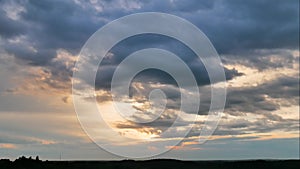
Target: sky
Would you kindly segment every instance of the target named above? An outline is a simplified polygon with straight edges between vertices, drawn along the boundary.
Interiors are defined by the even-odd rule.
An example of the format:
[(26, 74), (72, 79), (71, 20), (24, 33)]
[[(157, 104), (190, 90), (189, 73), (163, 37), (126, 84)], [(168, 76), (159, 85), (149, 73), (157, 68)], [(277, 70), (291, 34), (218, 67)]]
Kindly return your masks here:
[[(208, 37), (220, 56), (226, 77), (227, 94), (226, 103), (222, 117), (216, 130), (206, 143), (198, 144), (199, 132), (205, 120), (210, 104), (210, 80), (203, 64), (191, 50), (181, 42), (169, 37), (152, 34), (138, 35), (126, 39), (111, 48), (99, 66), (95, 81), (95, 91), (98, 105), (102, 108), (110, 126), (122, 136), (142, 139), (155, 137), (158, 143), (181, 139), (180, 145), (171, 147), (171, 151), (152, 158), (167, 158), (201, 160), (274, 159), (299, 159), (299, 0), (253, 0), (249, 1), (237, 0), (216, 0), (212, 1), (200, 0), (147, 0), (143, 1), (127, 0), (50, 0), (36, 1), (0, 0), (0, 154), (0, 158), (15, 159), (22, 155), (31, 156), (39, 155), (41, 159), (60, 160), (116, 160), (121, 158), (102, 149), (89, 138), (80, 125), (73, 105), (71, 81), (77, 57), (81, 49), (90, 36), (100, 28), (114, 20), (127, 15), (142, 12), (161, 12), (175, 15), (183, 18), (195, 25)], [(201, 105), (196, 115), (198, 117), (190, 133), (184, 138), (175, 137), (181, 130), (191, 126), (186, 124), (174, 129), (174, 134), (162, 137), (160, 133), (170, 127), (177, 116), (181, 102), (180, 89), (175, 81), (169, 74), (156, 70), (146, 70), (138, 74), (131, 84), (131, 102), (138, 113), (142, 114), (150, 107), (147, 98), (152, 89), (160, 89), (165, 92), (167, 99), (166, 111), (153, 123), (138, 124), (122, 119), (106, 109), (112, 104), (110, 89), (113, 74), (119, 64), (130, 54), (145, 48), (158, 48), (168, 50), (179, 56), (189, 67), (196, 78), (197, 86), (201, 94)], [(103, 143), (114, 144), (114, 139), (108, 133), (100, 137)], [(126, 151), (135, 151), (126, 147), (136, 147), (138, 142), (131, 145), (122, 145)], [(158, 147), (146, 147), (145, 151), (153, 151)], [(83, 100), (88, 102), (92, 99), (87, 96)], [(190, 117), (191, 113), (187, 111), (183, 115)], [(147, 119), (141, 115), (134, 118)], [(174, 66), (170, 61), (167, 66)]]

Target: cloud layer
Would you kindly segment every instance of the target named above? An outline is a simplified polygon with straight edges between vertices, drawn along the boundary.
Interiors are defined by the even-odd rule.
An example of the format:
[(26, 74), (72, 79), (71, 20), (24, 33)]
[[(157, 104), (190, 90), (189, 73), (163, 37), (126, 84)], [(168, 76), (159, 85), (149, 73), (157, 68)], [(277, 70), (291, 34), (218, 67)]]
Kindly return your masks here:
[[(87, 1), (79, 0), (67, 1), (53, 0), (35, 1), (31, 0), (21, 1), (1, 0), (0, 5), (0, 76), (2, 80), (0, 84), (0, 151), (10, 149), (21, 149), (29, 145), (62, 145), (67, 149), (71, 145), (71, 140), (84, 137), (77, 127), (76, 131), (70, 128), (60, 133), (57, 126), (47, 125), (39, 130), (33, 125), (29, 125), (26, 130), (22, 130), (21, 117), (29, 122), (28, 116), (36, 120), (42, 120), (40, 116), (44, 116), (55, 121), (51, 114), (59, 113), (70, 116), (74, 120), (75, 114), (72, 114), (71, 81), (75, 62), (81, 48), (87, 40), (94, 32), (107, 23), (120, 17), (138, 12), (165, 12), (182, 17), (194, 24), (205, 33), (221, 56), (226, 74), (228, 95), (223, 118), (218, 128), (211, 139), (220, 144), (227, 143), (232, 140), (253, 141), (297, 138), (299, 133), (299, 0), (293, 0), (285, 1), (281, 0), (269, 1), (254, 0), (250, 1), (234, 0), (218, 0), (212, 1), (198, 0), (134, 1), (117, 0), (101, 1), (95, 0)], [(210, 82), (206, 71), (200, 59), (186, 46), (177, 40), (163, 36), (149, 34), (132, 37), (120, 42), (108, 52), (100, 66), (96, 79), (96, 93), (99, 104), (111, 104), (110, 84), (112, 76), (119, 63), (130, 54), (136, 51), (147, 48), (159, 48), (168, 50), (179, 56), (191, 69), (195, 76), (201, 95), (201, 104), (198, 114), (198, 118), (193, 129), (183, 143), (173, 148), (182, 151), (192, 151), (201, 149), (195, 142), (209, 110), (211, 95)], [(169, 74), (156, 70), (145, 70), (137, 75), (131, 85), (131, 101), (137, 112), (136, 118), (149, 118), (150, 111), (146, 117), (141, 115), (149, 109), (149, 103), (148, 96), (152, 89), (161, 89), (167, 94), (167, 109), (157, 121), (151, 123), (139, 124), (117, 119), (110, 124), (123, 135), (129, 135), (133, 132), (153, 136), (159, 139), (175, 139), (182, 129), (190, 126), (183, 125), (173, 129), (175, 135), (170, 135), (166, 138), (160, 138), (160, 133), (166, 130), (175, 121), (180, 104), (180, 90), (176, 82)], [(190, 112), (184, 112), (183, 122), (188, 122), (191, 117)], [(73, 144), (89, 144), (86, 138)], [(60, 119), (59, 127), (64, 129), (63, 122), (67, 119)], [(8, 134), (14, 129), (14, 135)], [(209, 144), (206, 149), (212, 149)], [(171, 67), (173, 63), (166, 63)], [(91, 99), (86, 96), (85, 100)]]

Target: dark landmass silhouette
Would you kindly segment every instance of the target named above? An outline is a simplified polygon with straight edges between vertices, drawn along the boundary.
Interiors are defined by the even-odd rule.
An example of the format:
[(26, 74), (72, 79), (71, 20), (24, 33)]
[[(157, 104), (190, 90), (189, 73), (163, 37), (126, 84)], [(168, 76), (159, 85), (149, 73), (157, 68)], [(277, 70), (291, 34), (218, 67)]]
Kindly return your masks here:
[(159, 169), (211, 169), (232, 169), (236, 168), (245, 169), (298, 169), (300, 165), (300, 160), (252, 160), (230, 161), (185, 161), (166, 159), (161, 159), (142, 161), (127, 160), (119, 161), (42, 161), (37, 157), (34, 159), (30, 157), (29, 158), (21, 157), (13, 161), (6, 159), (0, 160), (0, 169)]

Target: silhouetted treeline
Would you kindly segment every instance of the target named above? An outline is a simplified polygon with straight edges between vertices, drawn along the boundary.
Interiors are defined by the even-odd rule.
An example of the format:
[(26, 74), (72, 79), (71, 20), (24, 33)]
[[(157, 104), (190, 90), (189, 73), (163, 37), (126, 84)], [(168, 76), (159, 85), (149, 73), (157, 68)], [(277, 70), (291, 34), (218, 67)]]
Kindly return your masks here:
[(123, 160), (125, 161), (42, 161), (37, 157), (34, 159), (30, 157), (28, 158), (24, 157), (20, 157), (18, 160), (12, 161), (5, 159), (0, 160), (0, 169), (127, 169), (131, 168), (138, 169), (182, 169), (180, 168), (187, 169), (232, 169), (236, 168), (247, 169), (297, 169), (300, 165), (300, 160), (259, 160), (237, 161), (184, 161), (163, 159), (143, 161)]

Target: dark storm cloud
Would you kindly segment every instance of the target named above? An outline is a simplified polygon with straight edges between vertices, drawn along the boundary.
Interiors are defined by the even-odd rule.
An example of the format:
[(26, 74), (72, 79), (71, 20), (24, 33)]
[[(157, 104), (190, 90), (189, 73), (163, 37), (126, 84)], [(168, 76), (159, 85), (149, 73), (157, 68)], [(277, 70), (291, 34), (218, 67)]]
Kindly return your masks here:
[[(64, 49), (73, 54), (77, 54), (80, 48), (91, 34), (99, 28), (104, 22), (93, 20), (93, 13), (88, 10), (85, 10), (71, 1), (29, 1), (26, 3), (23, 1), (18, 3), (26, 10), (19, 13), (19, 20), (13, 20), (4, 14), (4, 9), (0, 10), (1, 14), (0, 20), (1, 24), (1, 36), (11, 38), (12, 36), (23, 35), (24, 39), (17, 43), (14, 43), (10, 41), (6, 41), (4, 47), (8, 53), (15, 55), (15, 57), (33, 65), (45, 65), (56, 57), (56, 51), (59, 49)], [(1, 1), (2, 5), (10, 3), (6, 1)], [(33, 47), (36, 50), (32, 50)]]
[[(299, 1), (295, 0), (287, 1), (261, 1), (257, 0), (244, 2), (240, 0), (224, 1), (220, 0), (212, 1), (197, 1), (193, 0), (187, 1), (178, 0), (174, 1), (148, 1), (134, 2), (140, 5), (140, 7), (132, 8), (129, 3), (122, 8), (112, 8), (111, 5), (116, 4), (121, 4), (117, 1), (103, 1), (97, 5), (103, 8), (100, 12), (94, 8), (97, 4), (84, 3), (77, 4), (73, 1), (15, 1), (15, 3), (23, 7), (25, 11), (20, 12), (20, 20), (13, 20), (6, 16), (4, 10), (0, 10), (1, 15), (0, 20), (1, 26), (0, 30), (1, 36), (6, 38), (23, 34), (27, 37), (26, 43), (16, 44), (7, 43), (4, 47), (10, 53), (15, 54), (17, 58), (28, 60), (33, 64), (45, 64), (55, 57), (55, 50), (62, 48), (74, 54), (77, 53), (88, 37), (106, 22), (113, 19), (129, 13), (148, 11), (162, 11), (178, 15), (189, 20), (205, 32), (212, 41), (220, 53), (227, 53), (231, 51), (267, 48), (294, 48), (298, 47), (299, 41)], [(37, 51), (32, 53), (28, 48), (30, 46), (34, 47)], [(1, 5), (9, 3), (9, 1), (1, 1)]]
[(142, 3), (142, 9), (139, 10), (142, 11), (157, 11), (169, 13), (181, 12), (186, 13), (192, 13), (196, 12), (200, 10), (211, 10), (214, 6), (215, 1), (197, 0), (187, 0), (189, 1), (183, 0), (176, 0), (172, 1), (168, 0), (164, 1), (156, 0), (147, 0), (145, 1), (141, 1)]
[[(261, 59), (252, 59), (253, 57), (246, 54), (255, 49), (291, 48), (296, 49), (299, 44), (299, 1), (295, 0), (285, 1), (263, 1), (257, 0), (249, 1), (235, 0), (227, 1), (223, 0), (209, 1), (199, 1), (193, 0), (185, 1), (181, 0), (169, 1), (131, 1), (123, 4), (119, 1), (102, 1), (97, 4), (81, 1), (60, 1), (56, 0), (34, 1), (29, 0), (27, 1), (1, 1), (0, 16), (0, 34), (4, 45), (2, 46), (7, 52), (14, 55), (17, 59), (29, 64), (37, 66), (45, 66), (53, 78), (63, 82), (70, 81), (71, 75), (71, 69), (64, 66), (64, 64), (52, 60), (57, 57), (57, 50), (63, 49), (74, 55), (77, 54), (84, 43), (94, 32), (104, 24), (114, 19), (131, 13), (149, 11), (167, 12), (187, 19), (204, 31), (215, 46), (218, 52), (222, 54), (229, 54), (238, 52), (244, 55), (237, 55), (251, 61), (255, 65), (260, 64), (267, 67), (272, 66), (261, 62)], [(185, 46), (177, 41), (162, 37), (156, 36), (151, 37), (144, 36), (140, 37), (134, 37), (122, 42), (111, 50), (113, 57), (104, 60), (103, 64), (108, 66), (103, 68), (103, 72), (97, 74), (96, 85), (98, 89), (108, 89), (110, 86), (111, 77), (117, 64), (121, 61), (129, 54), (137, 50), (152, 47), (156, 47), (168, 50), (180, 56), (191, 68), (197, 80), (198, 85), (205, 85), (210, 83), (205, 69), (200, 61), (195, 59), (195, 55)], [(169, 76), (155, 70), (151, 71), (147, 71), (140, 77), (140, 81), (145, 81), (165, 83), (169, 84), (174, 82)], [(18, 13), (19, 19), (13, 19), (8, 16), (3, 7), (8, 4), (21, 6), (24, 10)], [(235, 69), (230, 70), (225, 69), (227, 81), (241, 74)], [(276, 109), (276, 105), (265, 105), (264, 110), (272, 110)], [(235, 104), (246, 100), (232, 99), (230, 103)], [(50, 86), (57, 87), (55, 84), (51, 83), (51, 79), (49, 79)], [(98, 5), (99, 10), (95, 9)], [(256, 105), (259, 107), (263, 105)]]
[(270, 1), (265, 1), (255, 0), (251, 1), (233, 0), (220, 0), (200, 2), (198, 1), (179, 1), (163, 1), (163, 4), (159, 1), (143, 1), (143, 8), (138, 11), (158, 11), (170, 13), (183, 17), (190, 21), (201, 29), (210, 39), (219, 53), (224, 54), (240, 52), (245, 50), (260, 49), (287, 48), (297, 48), (299, 45), (299, 0), (284, 1), (280, 0)]
[(192, 22), (195, 21), (197, 25), (207, 34), (220, 53), (226, 53), (237, 52), (245, 50), (258, 49), (287, 48), (298, 48), (299, 44), (299, 1), (296, 0), (286, 1), (277, 0), (273, 1), (260, 1), (258, 0), (250, 1), (232, 0), (228, 1), (222, 0), (224, 1), (217, 1), (214, 10), (209, 13), (205, 13), (197, 15), (191, 15), (187, 16)]
[(265, 112), (270, 112), (276, 110), (280, 108), (279, 104), (273, 101), (268, 100), (266, 97), (277, 99), (276, 98), (284, 99), (288, 99), (290, 105), (296, 105), (299, 101), (299, 79), (295, 77), (284, 77), (277, 79), (268, 83), (263, 84), (256, 87), (248, 88), (244, 88), (236, 89), (232, 91), (228, 91), (226, 108), (229, 113), (233, 112), (243, 112), (258, 113), (262, 114)]
[[(158, 48), (163, 49), (169, 51), (173, 53), (182, 59), (189, 67), (192, 71), (199, 86), (210, 84), (210, 80), (206, 69), (201, 61), (197, 55), (189, 48), (186, 45), (179, 41), (169, 37), (161, 35), (149, 34), (143, 35), (137, 35), (126, 39), (120, 42), (113, 47), (109, 52), (108, 57), (105, 57), (100, 65), (100, 69), (98, 71), (96, 82), (96, 88), (102, 88), (107, 89), (110, 87), (111, 81), (114, 71), (119, 63), (123, 61), (126, 57), (135, 52), (142, 49), (149, 48)], [(155, 83), (170, 84), (177, 85), (175, 80), (168, 74), (162, 71), (154, 69), (143, 70), (136, 78), (136, 81), (142, 82)], [(229, 80), (237, 76), (243, 75), (234, 69), (230, 70), (225, 68), (226, 80)], [(171, 66), (173, 63), (165, 63)]]
[(269, 49), (267, 50), (263, 49), (261, 50), (255, 50), (246, 52), (244, 51), (237, 55), (223, 56), (222, 61), (225, 64), (230, 64), (234, 63), (239, 64), (256, 69), (260, 71), (266, 70), (267, 69), (288, 68), (293, 68), (293, 65), (298, 62), (299, 54), (297, 57), (296, 54), (284, 49)]
[[(275, 115), (270, 115), (269, 113), (280, 109), (281, 106), (286, 106), (297, 105), (299, 102), (299, 79), (296, 77), (287, 77), (289, 76), (276, 79), (254, 87), (247, 87), (233, 88), (235, 89), (228, 88), (227, 91), (225, 110), (226, 113), (236, 116), (243, 116), (245, 112), (259, 114), (267, 116), (268, 119), (279, 119), (279, 117)], [(206, 115), (209, 110), (211, 102), (210, 89), (205, 88), (206, 91), (200, 91), (202, 98), (198, 114), (201, 115)], [(180, 98), (172, 104), (176, 105), (180, 104)], [(282, 101), (277, 102), (272, 99), (282, 99)]]
[(4, 11), (0, 9), (0, 26), (1, 24), (0, 31), (0, 35), (4, 37), (5, 38), (7, 38), (20, 35), (21, 34), (25, 33), (26, 29), (25, 28), (23, 28), (27, 26), (21, 22), (18, 22), (11, 19), (5, 16), (5, 12)]

